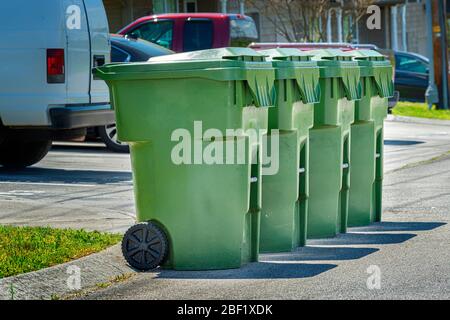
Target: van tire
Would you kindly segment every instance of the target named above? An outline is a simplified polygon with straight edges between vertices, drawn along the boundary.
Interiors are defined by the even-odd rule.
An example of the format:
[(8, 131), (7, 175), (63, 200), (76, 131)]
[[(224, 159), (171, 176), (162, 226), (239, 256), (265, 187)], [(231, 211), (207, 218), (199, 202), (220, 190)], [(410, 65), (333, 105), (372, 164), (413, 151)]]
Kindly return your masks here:
[(34, 141), (26, 141), (14, 139), (6, 139), (0, 143), (0, 165), (1, 165), (8, 169), (22, 169), (37, 163), (45, 157), (51, 148), (52, 142), (51, 140)]

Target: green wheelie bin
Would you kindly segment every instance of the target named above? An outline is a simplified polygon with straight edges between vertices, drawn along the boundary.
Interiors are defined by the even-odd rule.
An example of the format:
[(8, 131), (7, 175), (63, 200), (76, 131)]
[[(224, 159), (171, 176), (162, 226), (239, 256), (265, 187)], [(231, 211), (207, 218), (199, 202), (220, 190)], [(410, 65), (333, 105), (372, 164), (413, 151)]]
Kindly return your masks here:
[(128, 263), (137, 269), (146, 270), (159, 266), (181, 270), (199, 270), (237, 268), (244, 264), (258, 259), (261, 198), (261, 160), (262, 144), (259, 136), (255, 138), (253, 132), (267, 134), (268, 107), (272, 106), (272, 96), (275, 74), (271, 63), (264, 60), (264, 56), (251, 49), (243, 48), (221, 48), (154, 58), (145, 63), (107, 65), (96, 69), (96, 75), (105, 80), (109, 86), (115, 111), (119, 139), (130, 144), (137, 219), (139, 223), (128, 230), (122, 241), (122, 251)]
[[(269, 114), (268, 151), (272, 156), (278, 152), (278, 164), (277, 169), (267, 170), (267, 175), (263, 164), (261, 225), (260, 238), (260, 252), (277, 252), (290, 251), (300, 245), (304, 245), (306, 241), (306, 220), (309, 190), (308, 183), (309, 167), (309, 130), (313, 124), (313, 107), (319, 100), (320, 95), (319, 76), (319, 68), (316, 62), (310, 60), (312, 56), (297, 49), (280, 48), (260, 51), (264, 55), (268, 56), (267, 60), (272, 62), (275, 72), (275, 108), (269, 108)], [(273, 146), (274, 140), (278, 142), (278, 151)], [(279, 140), (271, 139), (275, 135)]]
[(355, 50), (349, 52), (358, 63), (361, 69), (361, 75), (362, 95), (361, 100), (356, 102), (355, 111), (355, 121), (351, 127), (351, 162), (352, 166), (349, 201), (348, 226), (360, 226), (367, 225), (375, 221), (381, 221), (382, 209), (383, 156), (383, 124), (387, 114), (389, 97), (393, 96), (394, 87), (392, 79), (393, 69), (390, 61), (377, 51), (369, 50)]
[(352, 60), (350, 55), (338, 49), (310, 50), (320, 68), (320, 80), (321, 94), (320, 103), (314, 106), (314, 125), (310, 132), (310, 189), (307, 225), (307, 232), (308, 238), (317, 238), (332, 237), (341, 232), (346, 232), (348, 207), (348, 193), (350, 185), (350, 126), (354, 120), (354, 113), (355, 101), (360, 98), (360, 69), (357, 62)]

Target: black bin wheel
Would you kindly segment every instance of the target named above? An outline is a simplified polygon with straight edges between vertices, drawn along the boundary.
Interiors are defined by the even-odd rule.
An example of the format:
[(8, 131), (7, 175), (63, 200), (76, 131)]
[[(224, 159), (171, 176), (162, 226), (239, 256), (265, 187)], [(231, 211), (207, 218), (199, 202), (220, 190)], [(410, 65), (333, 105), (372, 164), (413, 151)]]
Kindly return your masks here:
[(161, 265), (166, 259), (169, 247), (166, 235), (158, 226), (150, 222), (145, 223), (140, 223), (130, 227), (123, 237), (122, 244), (122, 253), (127, 262), (134, 268), (143, 271), (151, 270)]

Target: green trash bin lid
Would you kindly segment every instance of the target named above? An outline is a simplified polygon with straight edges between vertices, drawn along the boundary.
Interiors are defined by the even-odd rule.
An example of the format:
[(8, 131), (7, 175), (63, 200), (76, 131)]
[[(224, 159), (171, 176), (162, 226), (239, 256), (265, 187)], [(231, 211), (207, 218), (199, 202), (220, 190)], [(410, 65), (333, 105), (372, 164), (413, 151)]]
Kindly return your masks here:
[(273, 90), (275, 74), (272, 64), (265, 61), (265, 56), (249, 48), (221, 48), (217, 49), (204, 50), (170, 55), (151, 58), (148, 62), (138, 63), (129, 63), (109, 64), (94, 69), (94, 73), (99, 77), (106, 81), (141, 80), (171, 79), (192, 78), (201, 78), (219, 81), (246, 81), (255, 99), (256, 106), (272, 106), (273, 103), (271, 94)]
[(343, 96), (350, 100), (357, 100), (361, 99), (361, 92), (362, 92), (360, 80), (360, 68), (357, 61), (353, 61), (353, 56), (347, 52), (337, 49), (319, 49), (315, 50), (306, 51), (313, 56), (312, 60), (316, 61), (320, 68), (320, 76), (323, 78), (340, 78), (344, 89)]
[(276, 80), (295, 79), (296, 81), (302, 102), (306, 104), (317, 103), (320, 101), (320, 83), (319, 85), (320, 71), (316, 61), (312, 61), (312, 54), (293, 48), (276, 48), (272, 49), (259, 51), (263, 55), (267, 56), (266, 60), (272, 62), (272, 64), (275, 69), (275, 76)]
[(394, 94), (393, 71), (393, 67), (389, 60), (382, 54), (374, 50), (363, 49), (359, 50), (348, 51), (353, 56), (355, 61), (357, 61), (361, 68), (361, 77), (371, 77), (375, 82), (377, 90), (378, 95), (384, 98), (388, 97), (392, 97)]

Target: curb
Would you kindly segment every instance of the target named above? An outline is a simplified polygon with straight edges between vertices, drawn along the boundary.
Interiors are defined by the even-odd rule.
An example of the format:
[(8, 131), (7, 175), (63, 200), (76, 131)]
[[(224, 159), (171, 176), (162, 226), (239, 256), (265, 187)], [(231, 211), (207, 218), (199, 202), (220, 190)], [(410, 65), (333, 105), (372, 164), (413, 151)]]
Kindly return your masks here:
[[(0, 300), (37, 300), (58, 299), (64, 296), (72, 294), (92, 288), (101, 283), (107, 283), (119, 277), (136, 272), (126, 263), (121, 254), (120, 245), (116, 245), (105, 250), (70, 262), (37, 271), (1, 279), (0, 280)], [(68, 283), (77, 283), (77, 278), (81, 280), (79, 288), (70, 288)]]
[(450, 126), (450, 120), (440, 120), (436, 119), (420, 118), (416, 117), (396, 116), (391, 114), (387, 116), (387, 119), (385, 120), (394, 122), (413, 123), (420, 124), (433, 125), (446, 126)]

